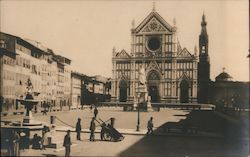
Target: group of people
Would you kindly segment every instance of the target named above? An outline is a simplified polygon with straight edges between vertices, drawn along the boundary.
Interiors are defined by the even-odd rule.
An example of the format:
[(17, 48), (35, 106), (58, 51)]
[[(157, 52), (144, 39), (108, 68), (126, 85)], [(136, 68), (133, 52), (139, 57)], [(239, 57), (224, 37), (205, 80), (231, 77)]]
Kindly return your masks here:
[(48, 127), (45, 125), (42, 130), (42, 137), (37, 134), (34, 134), (32, 141), (32, 149), (46, 149), (46, 145), (48, 145), (48, 138), (47, 140), (48, 136), (47, 138), (48, 135), (47, 135), (50, 130), (49, 127)]
[[(65, 134), (63, 145), (65, 148), (65, 156), (68, 157), (70, 156), (71, 145), (72, 145), (70, 134), (70, 130), (68, 130), (66, 136)], [(89, 141), (95, 141), (95, 137), (94, 134), (96, 126), (95, 123), (95, 117), (93, 117), (90, 124), (90, 136)], [(81, 120), (79, 117), (78, 120), (76, 124), (76, 131), (77, 135), (76, 135), (77, 140), (81, 140)]]
[[(96, 127), (95, 120), (97, 116), (98, 112), (98, 110), (95, 106), (94, 112), (94, 116), (91, 121), (89, 129), (90, 129), (90, 136), (89, 140), (91, 141), (95, 141), (94, 134)], [(81, 140), (80, 134), (81, 134), (82, 127), (81, 126), (81, 118), (78, 118), (76, 125), (77, 140)]]
[(50, 102), (47, 102), (45, 101), (41, 103), (41, 105), (43, 108), (43, 115), (47, 115), (47, 112), (52, 110), (52, 106)]
[[(96, 126), (95, 122), (98, 112), (98, 110), (95, 106), (94, 113), (94, 114), (90, 123), (89, 129), (90, 131), (89, 141), (95, 141), (95, 132)], [(65, 148), (65, 155), (66, 157), (70, 156), (71, 146), (72, 144), (70, 134), (70, 130), (68, 130), (66, 136), (65, 134), (63, 145)], [(82, 128), (81, 123), (81, 118), (78, 118), (76, 125), (76, 138), (77, 140), (81, 140), (81, 132)], [(153, 134), (153, 126), (154, 128), (153, 121), (153, 117), (150, 117), (150, 118), (147, 124), (147, 135), (149, 135)], [(101, 140), (103, 140), (103, 131), (101, 131)], [(92, 110), (92, 106), (90, 109)]]

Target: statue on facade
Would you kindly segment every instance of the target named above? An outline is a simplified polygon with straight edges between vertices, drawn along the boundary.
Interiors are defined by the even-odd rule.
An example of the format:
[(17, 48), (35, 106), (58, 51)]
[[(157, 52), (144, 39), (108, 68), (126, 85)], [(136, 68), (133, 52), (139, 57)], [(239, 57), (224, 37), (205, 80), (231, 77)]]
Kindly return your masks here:
[(146, 84), (146, 80), (145, 67), (144, 69), (141, 65), (140, 67), (139, 72), (139, 81), (140, 85), (145, 85)]

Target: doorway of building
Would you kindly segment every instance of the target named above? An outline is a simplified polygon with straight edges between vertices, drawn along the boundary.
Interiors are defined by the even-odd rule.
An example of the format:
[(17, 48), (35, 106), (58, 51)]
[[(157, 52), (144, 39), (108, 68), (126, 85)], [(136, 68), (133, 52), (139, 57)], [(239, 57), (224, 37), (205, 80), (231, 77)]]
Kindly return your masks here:
[(187, 80), (182, 80), (180, 84), (180, 102), (183, 103), (188, 103), (189, 101), (189, 85)]
[(158, 72), (154, 70), (153, 70), (151, 71), (150, 71), (148, 76), (147, 79), (148, 83), (147, 81), (148, 87), (148, 95), (151, 96), (151, 102), (158, 102), (160, 101), (159, 88), (160, 81), (160, 77)]
[(151, 102), (159, 102), (159, 91), (157, 86), (155, 85), (151, 85), (150, 87), (149, 85), (148, 91), (148, 95), (151, 96)]
[(125, 80), (121, 80), (123, 81), (120, 81), (119, 88), (119, 93), (120, 97), (119, 95), (119, 101), (122, 102), (126, 102), (127, 100), (127, 84)]

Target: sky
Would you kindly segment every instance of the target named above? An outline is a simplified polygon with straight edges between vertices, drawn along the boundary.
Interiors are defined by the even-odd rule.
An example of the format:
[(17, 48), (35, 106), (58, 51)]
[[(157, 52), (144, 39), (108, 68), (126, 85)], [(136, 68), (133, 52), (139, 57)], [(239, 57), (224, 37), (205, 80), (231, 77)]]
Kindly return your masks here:
[(205, 0), (201, 1), (195, 0), (191, 1), (185, 0), (175, 0), (177, 1), (165, 0), (158, 1), (142, 0), (137, 1), (129, 0), (124, 1), (104, 0), (105, 1), (97, 0), (92, 1), (84, 0), (75, 0), (71, 1), (61, 0), (19, 0), (2, 0), (0, 3), (0, 31), (14, 35), (26, 39), (34, 40), (51, 49), (57, 54), (64, 56), (72, 60), (72, 70), (89, 75), (101, 75), (107, 77), (112, 77), (112, 50), (114, 46), (118, 52), (123, 49), (130, 53), (131, 35), (130, 29), (132, 21), (135, 20), (135, 26), (139, 25), (143, 20), (152, 10), (154, 1), (156, 10), (170, 25), (173, 25), (173, 19), (176, 19), (178, 38), (182, 47), (186, 47), (192, 55), (196, 44), (198, 47), (199, 36), (201, 29), (201, 22), (203, 11), (206, 16), (207, 26), (207, 30), (209, 37), (209, 52), (211, 67), (211, 79), (213, 80), (223, 69), (232, 76), (234, 81), (249, 81), (249, 59), (247, 58), (249, 47), (249, 4), (248, 0)]

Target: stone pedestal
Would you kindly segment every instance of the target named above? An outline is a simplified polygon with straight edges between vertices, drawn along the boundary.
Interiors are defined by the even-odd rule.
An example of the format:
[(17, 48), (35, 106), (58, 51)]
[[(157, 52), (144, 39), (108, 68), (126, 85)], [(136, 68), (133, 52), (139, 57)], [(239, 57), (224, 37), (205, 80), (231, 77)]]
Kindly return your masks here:
[(153, 111), (153, 109), (151, 103), (151, 96), (148, 96), (147, 99), (147, 111)]

